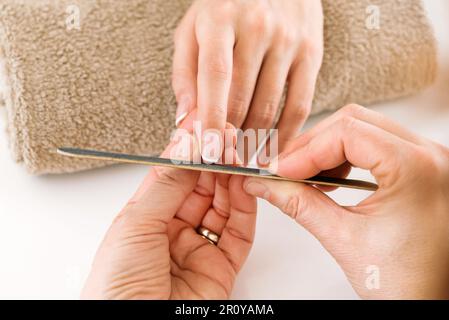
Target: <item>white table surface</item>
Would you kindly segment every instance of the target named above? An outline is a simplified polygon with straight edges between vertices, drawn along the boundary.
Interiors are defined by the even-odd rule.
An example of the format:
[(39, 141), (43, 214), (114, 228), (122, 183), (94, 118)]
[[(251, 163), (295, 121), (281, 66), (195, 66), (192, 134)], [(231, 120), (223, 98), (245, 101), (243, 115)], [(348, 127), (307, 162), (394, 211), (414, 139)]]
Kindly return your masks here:
[[(136, 188), (148, 170), (146, 167), (129, 165), (117, 166), (71, 175), (36, 177), (28, 175), (23, 168), (12, 161), (5, 132), (5, 111), (0, 109), (0, 298), (14, 298), (69, 299), (78, 297), (98, 245), (113, 218)], [(255, 245), (242, 271), (238, 277), (232, 297), (246, 299), (353, 299), (357, 297), (337, 264), (313, 237), (267, 203), (260, 201)], [(383, 113), (415, 132), (449, 146), (449, 0), (425, 0), (428, 11), (434, 25), (436, 35), (440, 43), (440, 70), (437, 82), (430, 88), (416, 96), (374, 106), (375, 110)], [(365, 192), (340, 190), (331, 194), (340, 203), (355, 204), (365, 196)], [(366, 173), (358, 171), (353, 173), (353, 177), (367, 177)], [(316, 122), (320, 117), (309, 120), (308, 127)]]

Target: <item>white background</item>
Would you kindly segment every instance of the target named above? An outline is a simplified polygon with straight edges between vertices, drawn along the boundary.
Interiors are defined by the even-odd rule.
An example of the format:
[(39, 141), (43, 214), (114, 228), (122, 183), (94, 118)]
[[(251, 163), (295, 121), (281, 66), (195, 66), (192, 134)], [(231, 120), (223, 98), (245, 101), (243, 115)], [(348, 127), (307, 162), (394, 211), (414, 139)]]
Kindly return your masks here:
[[(24, 168), (12, 162), (5, 132), (5, 110), (0, 110), (0, 298), (51, 298), (62, 299), (78, 297), (98, 245), (113, 218), (134, 191), (149, 169), (145, 167), (128, 165), (117, 166), (71, 175), (35, 177), (27, 174)], [(351, 299), (357, 297), (336, 263), (312, 236), (265, 202), (259, 202), (259, 214), (255, 244), (247, 262), (236, 282), (233, 298), (253, 299), (299, 299), (332, 298)], [(440, 43), (440, 73), (436, 84), (418, 96), (373, 106), (374, 110), (381, 112), (415, 132), (449, 146), (449, 0), (426, 0), (426, 5)], [(355, 204), (365, 196), (364, 192), (339, 190), (331, 195), (341, 204)], [(368, 177), (364, 172), (353, 172), (352, 177)], [(308, 127), (316, 122), (320, 117), (309, 120)]]

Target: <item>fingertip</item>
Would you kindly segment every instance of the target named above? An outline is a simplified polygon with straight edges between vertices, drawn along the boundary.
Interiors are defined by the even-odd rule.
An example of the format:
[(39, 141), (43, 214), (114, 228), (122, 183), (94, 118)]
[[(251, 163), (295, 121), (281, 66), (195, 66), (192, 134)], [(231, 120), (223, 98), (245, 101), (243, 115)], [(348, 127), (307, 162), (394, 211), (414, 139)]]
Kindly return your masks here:
[(200, 142), (201, 153), (202, 159), (206, 164), (214, 164), (220, 161), (225, 150), (225, 147), (223, 141), (223, 131), (216, 129), (208, 129), (206, 130), (201, 130), (196, 132), (197, 137)]
[(186, 130), (190, 133), (193, 133), (194, 131), (194, 121), (196, 121), (197, 114), (197, 110), (195, 107), (194, 109), (188, 112), (185, 117), (184, 117), (179, 121), (179, 125), (177, 127), (178, 129), (182, 129)]
[(236, 128), (232, 123), (228, 122), (226, 122), (226, 126), (225, 127), (226, 129), (230, 129), (235, 131), (236, 129)]
[(270, 173), (280, 176), (295, 179), (302, 179), (309, 178), (319, 173), (320, 171), (305, 153), (300, 149), (285, 156), (281, 155), (272, 161), (268, 169)]
[(244, 180), (243, 181), (242, 186), (244, 191), (246, 191), (246, 186), (254, 180), (256, 179), (252, 177), (243, 177)]
[(229, 191), (230, 189), (234, 205), (233, 206), (238, 208), (246, 212), (250, 212), (255, 211), (257, 206), (256, 201), (253, 195), (246, 191), (245, 185), (247, 178), (243, 176), (234, 175), (230, 177), (229, 184)]
[(175, 122), (175, 126), (178, 127), (179, 127), (179, 126), (184, 119), (186, 118), (188, 113), (186, 112), (179, 112), (178, 110)]
[(245, 192), (250, 195), (264, 199), (268, 200), (270, 195), (269, 189), (262, 179), (252, 178), (247, 178), (244, 182), (243, 187)]
[(192, 99), (187, 95), (184, 95), (179, 98), (178, 103), (175, 123), (176, 127), (178, 127), (182, 121), (186, 118), (189, 112), (192, 108), (191, 104)]

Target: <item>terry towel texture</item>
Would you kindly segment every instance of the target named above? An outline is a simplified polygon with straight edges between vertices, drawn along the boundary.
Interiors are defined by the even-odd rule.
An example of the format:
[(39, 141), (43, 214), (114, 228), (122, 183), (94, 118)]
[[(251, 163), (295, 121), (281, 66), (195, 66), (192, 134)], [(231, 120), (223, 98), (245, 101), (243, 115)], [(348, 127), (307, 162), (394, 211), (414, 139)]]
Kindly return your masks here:
[[(174, 125), (175, 102), (170, 85), (172, 46), (172, 32), (190, 4), (192, 0), (59, 0), (0, 0), (0, 42), (2, 57), (6, 67), (6, 90), (2, 94), (7, 109), (10, 144), (16, 160), (23, 163), (30, 172), (37, 174), (71, 172), (104, 165), (104, 163), (62, 157), (53, 153), (57, 146), (72, 146), (141, 154), (152, 154), (160, 152), (166, 144)], [(323, 0), (325, 15), (325, 56), (318, 82), (313, 108), (314, 113), (339, 107), (350, 102), (366, 104), (415, 93), (432, 82), (436, 72), (436, 48), (434, 38), (421, 3), (417, 0)], [(380, 26), (379, 30), (367, 28), (367, 7), (374, 4), (380, 9)], [(67, 28), (66, 22), (74, 9), (68, 5), (77, 5), (80, 10), (80, 28)]]

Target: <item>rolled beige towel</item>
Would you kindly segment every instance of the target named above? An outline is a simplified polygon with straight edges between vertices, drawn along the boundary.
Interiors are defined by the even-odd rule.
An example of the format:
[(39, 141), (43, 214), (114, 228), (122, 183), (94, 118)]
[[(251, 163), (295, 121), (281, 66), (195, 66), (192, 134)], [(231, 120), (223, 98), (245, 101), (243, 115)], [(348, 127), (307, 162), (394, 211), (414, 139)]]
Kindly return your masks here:
[[(175, 102), (170, 85), (172, 45), (172, 32), (190, 4), (192, 0), (70, 0), (0, 0), (0, 41), (2, 56), (7, 70), (5, 74), (7, 87), (3, 94), (7, 110), (10, 145), (16, 160), (23, 163), (30, 172), (35, 174), (71, 172), (105, 165), (99, 162), (61, 157), (53, 152), (58, 146), (71, 146), (143, 154), (159, 153), (167, 142), (174, 125)], [(365, 104), (399, 97), (417, 92), (432, 82), (436, 72), (436, 50), (435, 41), (420, 0), (374, 0), (380, 13), (379, 29), (369, 27), (367, 21), (372, 0), (323, 0), (325, 16), (325, 56), (318, 82), (313, 108), (314, 113), (337, 108), (349, 102)], [(80, 13), (79, 30), (72, 18), (78, 8)]]

